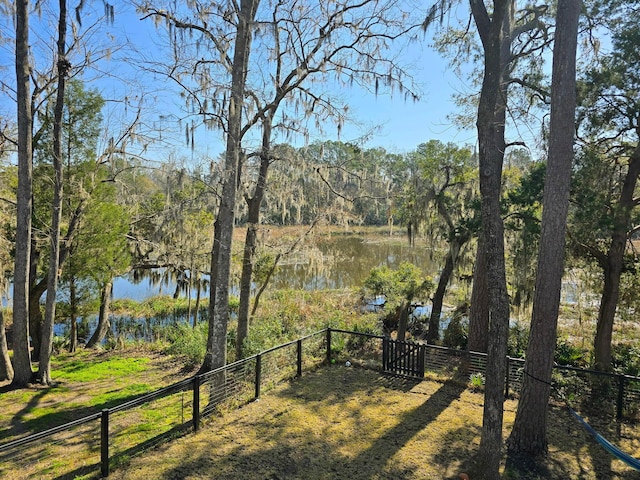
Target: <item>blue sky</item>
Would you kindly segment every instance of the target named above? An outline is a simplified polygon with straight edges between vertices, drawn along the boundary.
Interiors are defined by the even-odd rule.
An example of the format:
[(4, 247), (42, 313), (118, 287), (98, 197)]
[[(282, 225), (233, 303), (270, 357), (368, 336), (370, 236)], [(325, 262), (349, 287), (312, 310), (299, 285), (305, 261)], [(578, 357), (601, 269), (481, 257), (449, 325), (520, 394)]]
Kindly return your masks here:
[[(349, 141), (358, 140), (369, 131), (374, 131), (365, 144), (366, 148), (381, 146), (392, 152), (404, 153), (415, 149), (418, 144), (434, 139), (468, 145), (475, 145), (475, 131), (457, 129), (448, 117), (456, 109), (452, 96), (454, 92), (467, 91), (468, 87), (448, 68), (447, 61), (430, 47), (430, 40), (427, 35), (422, 42), (414, 42), (406, 54), (410, 57), (407, 62), (415, 65), (413, 72), (416, 82), (420, 87), (421, 99), (417, 102), (405, 101), (401, 94), (391, 96), (387, 92), (376, 95), (357, 87), (341, 89), (340, 95), (349, 105), (354, 122), (345, 126), (340, 136), (340, 140)], [(131, 9), (117, 13), (116, 21), (112, 28), (117, 36), (126, 35), (131, 43), (146, 48), (145, 54), (153, 55), (152, 49), (158, 34), (151, 20), (140, 21), (138, 16)], [(158, 101), (155, 114), (157, 119), (171, 111), (179, 112), (182, 102), (174, 88), (167, 80), (155, 76), (152, 88), (153, 98)], [(223, 136), (215, 132), (199, 132), (196, 152), (188, 152), (181, 144), (183, 136), (181, 130), (177, 135), (176, 155), (195, 156), (202, 154), (215, 157), (224, 150)], [(338, 139), (337, 130), (329, 126), (322, 135), (311, 137), (310, 141), (330, 139)], [(117, 92), (121, 86), (115, 84), (105, 88)], [(291, 139), (291, 143), (300, 145), (304, 143), (304, 139)], [(163, 121), (163, 128), (170, 128), (168, 121)]]
[[(184, 125), (171, 124), (170, 118), (180, 115), (183, 101), (174, 85), (161, 76), (149, 74), (130, 60), (137, 50), (150, 58), (162, 58), (163, 53), (157, 48), (158, 32), (150, 18), (142, 22), (132, 6), (122, 3), (115, 3), (115, 21), (112, 26), (103, 27), (91, 37), (92, 46), (104, 47), (121, 44), (123, 39), (129, 40), (125, 46), (113, 51), (109, 60), (102, 60), (83, 75), (88, 87), (98, 88), (108, 101), (105, 111), (105, 122), (111, 136), (117, 137), (134, 113), (142, 91), (145, 91), (144, 107), (144, 120), (148, 129), (161, 127), (165, 131), (163, 141), (169, 140), (173, 129), (175, 137), (170, 144), (152, 146), (143, 154), (161, 161), (170, 156), (192, 158), (203, 156), (216, 157), (224, 150), (224, 139), (220, 132), (199, 132), (196, 151), (192, 152), (184, 143)], [(340, 90), (340, 95), (348, 104), (355, 122), (344, 127), (339, 139), (346, 141), (358, 140), (369, 131), (376, 129), (364, 145), (368, 147), (384, 147), (389, 151), (403, 153), (415, 149), (418, 144), (433, 139), (465, 145), (475, 145), (475, 129), (459, 130), (447, 116), (457, 110), (452, 97), (454, 92), (469, 92), (470, 88), (448, 68), (447, 61), (430, 47), (430, 39), (428, 34), (422, 41), (414, 42), (406, 53), (408, 62), (414, 65), (413, 75), (421, 90), (419, 102), (405, 101), (401, 94), (393, 96), (383, 92), (377, 96), (357, 87)], [(38, 31), (32, 37), (35, 51), (51, 52), (55, 35), (55, 24), (50, 22), (39, 25), (34, 17), (32, 24)], [(13, 73), (11, 45), (3, 44), (0, 48), (0, 68), (4, 68), (3, 76)], [(87, 29), (97, 17), (102, 15), (102, 3), (88, 2), (82, 29)], [(330, 127), (321, 135), (312, 136), (310, 141), (338, 139), (337, 130)], [(0, 107), (9, 111), (13, 108), (4, 96)], [(11, 22), (5, 18), (0, 28), (12, 28)], [(299, 145), (305, 143), (301, 138), (290, 142)], [(124, 97), (128, 100), (126, 109), (122, 101)]]

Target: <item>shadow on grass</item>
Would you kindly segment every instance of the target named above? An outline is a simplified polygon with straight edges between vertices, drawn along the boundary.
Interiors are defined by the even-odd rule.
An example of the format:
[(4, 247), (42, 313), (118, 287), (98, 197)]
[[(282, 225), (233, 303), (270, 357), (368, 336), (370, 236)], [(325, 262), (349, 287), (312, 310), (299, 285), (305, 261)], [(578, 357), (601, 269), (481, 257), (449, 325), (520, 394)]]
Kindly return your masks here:
[(43, 389), (33, 396), (23, 408), (12, 417), (11, 424), (11, 428), (0, 431), (0, 442), (5, 443), (26, 435), (30, 435), (62, 425), (102, 411), (104, 409), (109, 409), (137, 398), (149, 392), (134, 393), (126, 395), (115, 397), (95, 405), (62, 409), (58, 409), (54, 412), (49, 413), (30, 419), (25, 419), (29, 414), (38, 409), (39, 405), (45, 396), (49, 393), (55, 393), (49, 389)]
[[(344, 416), (326, 418), (321, 427), (301, 424), (301, 417), (288, 417), (288, 408), (284, 406), (268, 411), (267, 418), (256, 418), (244, 420), (241, 428), (253, 429), (256, 441), (251, 445), (236, 443), (233, 435), (222, 430), (214, 438), (201, 440), (197, 448), (193, 446), (185, 451), (179, 463), (162, 472), (157, 472), (158, 478), (171, 479), (189, 477), (263, 479), (391, 479), (414, 478), (419, 467), (402, 462), (394, 464), (394, 456), (430, 423), (437, 421), (438, 417), (466, 389), (465, 385), (455, 381), (446, 381), (414, 408), (402, 408), (402, 400), (388, 406), (390, 412), (396, 408), (399, 412), (393, 426), (382, 430), (380, 434), (362, 450), (351, 453), (349, 437), (361, 435), (358, 428), (377, 419), (361, 415), (360, 409), (380, 402), (375, 393), (381, 388), (397, 390), (405, 394), (421, 381), (383, 375), (368, 375), (368, 383), (358, 379), (356, 374), (349, 371), (329, 368), (306, 381), (294, 382), (284, 390), (275, 394), (283, 398), (282, 405), (291, 405), (292, 400), (303, 404), (310, 410), (344, 405)], [(332, 382), (330, 394), (320, 391), (322, 382)], [(344, 434), (335, 432), (343, 432), (345, 423), (353, 428)], [(354, 438), (354, 444), (360, 443), (358, 438)], [(221, 445), (232, 445), (224, 450)]]

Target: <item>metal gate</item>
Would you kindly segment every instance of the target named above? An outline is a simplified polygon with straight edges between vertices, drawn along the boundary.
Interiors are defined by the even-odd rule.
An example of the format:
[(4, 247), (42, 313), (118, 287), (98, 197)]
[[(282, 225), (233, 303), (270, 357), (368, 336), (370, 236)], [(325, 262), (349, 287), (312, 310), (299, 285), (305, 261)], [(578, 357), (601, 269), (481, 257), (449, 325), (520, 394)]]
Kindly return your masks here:
[(425, 345), (416, 343), (393, 340), (385, 337), (383, 338), (382, 367), (383, 371), (399, 375), (418, 378), (424, 378), (425, 364)]

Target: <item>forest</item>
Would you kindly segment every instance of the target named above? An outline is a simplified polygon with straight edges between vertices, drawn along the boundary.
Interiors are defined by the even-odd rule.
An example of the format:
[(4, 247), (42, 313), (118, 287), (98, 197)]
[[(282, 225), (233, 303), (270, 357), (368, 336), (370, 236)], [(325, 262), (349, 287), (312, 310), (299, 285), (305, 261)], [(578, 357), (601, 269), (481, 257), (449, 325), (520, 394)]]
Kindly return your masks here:
[[(488, 354), (482, 435), (475, 467), (478, 478), (497, 479), (502, 450), (503, 389), (512, 315), (528, 315), (525, 375), (514, 426), (506, 444), (509, 451), (534, 457), (545, 453), (551, 374), (557, 349), (588, 345), (581, 365), (603, 372), (620, 371), (620, 350), (628, 363), (639, 350), (633, 331), (637, 311), (640, 148), (640, 1), (570, 0), (542, 4), (527, 1), (303, 0), (290, 1), (242, 0), (215, 2), (34, 2), (0, 2), (0, 177), (0, 297), (11, 300), (0, 305), (0, 378), (15, 388), (52, 384), (55, 324), (68, 324), (67, 349), (100, 348), (110, 331), (110, 306), (115, 278), (175, 283), (174, 298), (188, 298), (187, 321), (207, 323), (201, 373), (247, 355), (250, 328), (273, 273), (323, 227), (350, 230), (365, 227), (390, 235), (400, 233), (411, 248), (429, 248), (437, 269), (423, 273), (418, 265), (373, 269), (361, 288), (368, 296), (386, 296), (397, 312), (395, 336), (405, 339), (409, 311), (417, 300), (431, 305), (422, 340), (441, 345), (440, 322), (444, 306), (452, 303), (465, 316), (464, 348)], [(338, 93), (357, 87), (373, 101), (384, 94), (397, 99), (397, 115), (403, 115), (403, 105), (419, 101), (422, 87), (408, 51), (438, 51), (469, 91), (453, 93), (457, 110), (449, 112), (450, 128), (475, 132), (470, 142), (458, 143), (431, 135), (399, 152), (391, 146), (372, 146), (374, 131), (345, 141), (343, 133), (357, 123), (348, 104)], [(593, 338), (559, 339), (560, 293), (571, 276), (592, 294)], [(97, 329), (80, 345), (77, 327), (81, 318), (98, 312)], [(124, 23), (125, 11), (153, 31), (154, 47), (142, 45), (135, 24)], [(473, 286), (467, 298), (452, 297), (451, 287), (464, 281)], [(233, 316), (235, 352), (228, 352), (228, 333)], [(274, 237), (270, 232), (286, 228), (289, 234)], [(581, 323), (583, 312), (572, 312)]]

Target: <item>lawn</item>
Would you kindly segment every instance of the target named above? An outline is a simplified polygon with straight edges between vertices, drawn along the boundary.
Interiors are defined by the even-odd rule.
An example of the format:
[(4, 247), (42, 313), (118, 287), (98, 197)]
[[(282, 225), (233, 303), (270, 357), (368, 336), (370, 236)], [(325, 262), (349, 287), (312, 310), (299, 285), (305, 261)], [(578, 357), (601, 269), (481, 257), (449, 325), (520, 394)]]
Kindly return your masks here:
[[(185, 436), (133, 458), (113, 471), (110, 479), (361, 479), (457, 479), (477, 449), (480, 437), (482, 410), (482, 395), (472, 391), (465, 385), (451, 381), (412, 381), (383, 375), (373, 370), (335, 365), (305, 375), (270, 391), (259, 400), (239, 409), (209, 419), (199, 433)], [(549, 454), (536, 470), (503, 468), (503, 477), (511, 479), (640, 479), (640, 475), (606, 453), (560, 405), (550, 410)], [(505, 437), (510, 430), (515, 416), (516, 400), (505, 402)], [(639, 455), (638, 440), (624, 436), (614, 441), (631, 454)]]

